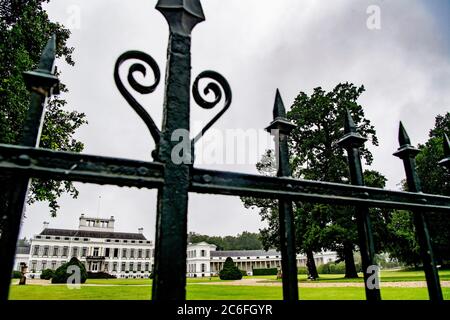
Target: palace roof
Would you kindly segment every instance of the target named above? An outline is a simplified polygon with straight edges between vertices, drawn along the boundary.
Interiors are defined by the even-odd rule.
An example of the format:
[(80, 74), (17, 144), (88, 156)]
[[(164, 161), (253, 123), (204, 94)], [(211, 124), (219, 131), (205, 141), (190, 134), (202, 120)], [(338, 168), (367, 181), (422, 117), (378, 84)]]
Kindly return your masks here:
[(139, 233), (133, 233), (111, 232), (83, 230), (54, 229), (46, 228), (39, 235), (50, 236), (77, 237), (84, 238), (104, 238), (117, 239), (138, 240), (147, 240), (143, 234)]

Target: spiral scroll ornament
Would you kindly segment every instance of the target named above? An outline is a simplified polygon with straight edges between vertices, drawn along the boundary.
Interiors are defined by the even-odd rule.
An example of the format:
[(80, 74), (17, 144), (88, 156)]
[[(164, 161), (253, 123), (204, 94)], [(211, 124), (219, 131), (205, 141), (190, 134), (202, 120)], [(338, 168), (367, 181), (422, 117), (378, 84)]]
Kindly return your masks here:
[[(219, 118), (225, 113), (230, 106), (232, 101), (232, 94), (231, 89), (226, 79), (220, 74), (214, 71), (208, 71), (203, 72), (198, 75), (194, 82), (192, 90), (194, 99), (197, 104), (201, 107), (205, 109), (213, 109), (217, 105), (223, 100), (222, 91), (225, 97), (224, 100), (224, 105), (222, 109), (206, 124), (199, 134), (197, 134), (193, 140), (193, 143), (197, 142), (205, 133), (210, 127), (216, 123)], [(200, 93), (199, 86), (199, 82), (204, 79), (212, 80), (215, 82), (209, 82), (202, 91), (205, 96), (212, 92), (214, 95), (214, 100), (212, 101), (205, 100)]]
[[(127, 90), (119, 76), (119, 69), (123, 63), (129, 60), (139, 60), (131, 65), (128, 71), (127, 80), (132, 89), (141, 94), (148, 94), (154, 92), (160, 81), (160, 76), (161, 76), (159, 68), (156, 62), (152, 57), (145, 53), (140, 51), (127, 51), (118, 58), (115, 65), (114, 74), (114, 79), (117, 87), (124, 98), (145, 123), (156, 144), (159, 144), (161, 133), (152, 118), (139, 102), (133, 97), (131, 93)], [(143, 85), (136, 81), (134, 74), (137, 72), (141, 73), (145, 77), (147, 74), (146, 67), (143, 63), (147, 64), (153, 72), (154, 78), (154, 83), (150, 85)]]

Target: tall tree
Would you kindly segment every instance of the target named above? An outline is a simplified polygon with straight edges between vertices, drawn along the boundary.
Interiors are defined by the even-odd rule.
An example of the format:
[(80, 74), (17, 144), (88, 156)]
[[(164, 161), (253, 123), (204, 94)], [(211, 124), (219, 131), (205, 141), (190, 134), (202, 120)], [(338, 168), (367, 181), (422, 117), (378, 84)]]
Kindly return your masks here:
[[(365, 90), (363, 86), (357, 87), (350, 83), (340, 83), (332, 91), (327, 92), (318, 86), (310, 96), (303, 92), (297, 96), (287, 116), (296, 126), (289, 137), (291, 166), (294, 177), (312, 180), (345, 183), (349, 183), (349, 176), (347, 160), (343, 150), (336, 145), (337, 141), (343, 136), (343, 127), (346, 108), (350, 111), (361, 135), (370, 140), (373, 145), (378, 145), (375, 129), (369, 120), (365, 118), (363, 107), (356, 101)], [(294, 208), (298, 251), (305, 253), (308, 258), (309, 275), (316, 278), (317, 274), (312, 254), (315, 251), (319, 251), (323, 248), (331, 248), (337, 251), (346, 263), (346, 277), (357, 277), (353, 253), (357, 235), (352, 208), (337, 206), (307, 204), (296, 202)], [(264, 245), (277, 245), (277, 212), (273, 202), (266, 200), (259, 200), (251, 198), (243, 198), (244, 204), (248, 207), (254, 206), (259, 207), (262, 219), (269, 222), (269, 227), (261, 231)], [(270, 163), (271, 154), (267, 153), (257, 167), (259, 172), (265, 174), (273, 174), (274, 170)], [(367, 165), (372, 163), (372, 154), (367, 148), (363, 148), (361, 153)]]
[[(421, 152), (417, 155), (416, 160), (417, 173), (421, 181), (422, 189), (424, 193), (438, 194), (448, 196), (450, 196), (450, 171), (437, 163), (444, 158), (443, 141), (444, 134), (450, 135), (450, 111), (443, 115), (437, 115), (435, 119), (435, 126), (430, 130), (428, 141), (424, 144), (419, 144), (419, 148)], [(397, 258), (404, 263), (416, 266), (420, 264), (420, 257), (413, 224), (411, 213), (404, 211), (396, 211), (393, 216), (392, 223), (390, 227), (395, 237), (390, 248), (391, 255)], [(426, 216), (427, 218), (436, 258), (442, 263), (450, 260), (450, 220), (446, 214), (440, 213), (431, 213)], [(406, 186), (404, 182), (403, 187), (406, 191)]]
[[(22, 72), (36, 69), (42, 51), (52, 34), (56, 34), (57, 44), (56, 54), (59, 62), (65, 61), (68, 65), (73, 66), (72, 53), (74, 48), (67, 46), (67, 41), (70, 35), (70, 31), (60, 24), (50, 21), (48, 16), (42, 5), (49, 0), (3, 0), (0, 6), (0, 59), (0, 143), (17, 144), (21, 138), (23, 124), (29, 107), (30, 92), (26, 89), (22, 76)], [(63, 110), (67, 102), (60, 96), (54, 96), (48, 101), (40, 143), (40, 147), (50, 149), (77, 152), (81, 152), (84, 147), (83, 143), (73, 138), (75, 131), (86, 122), (85, 114), (74, 111)], [(55, 216), (59, 207), (57, 200), (65, 191), (76, 198), (78, 192), (71, 182), (64, 182), (38, 179), (34, 179), (31, 185), (28, 202), (32, 203), (36, 201), (48, 201), (51, 214)], [(59, 90), (65, 94), (69, 89), (62, 83)]]

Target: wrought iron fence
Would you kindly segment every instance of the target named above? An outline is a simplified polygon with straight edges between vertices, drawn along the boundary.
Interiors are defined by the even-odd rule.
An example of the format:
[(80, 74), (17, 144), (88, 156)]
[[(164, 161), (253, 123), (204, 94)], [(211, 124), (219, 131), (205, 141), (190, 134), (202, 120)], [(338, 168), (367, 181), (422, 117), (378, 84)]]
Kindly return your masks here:
[[(413, 148), (402, 123), (399, 135), (400, 147), (394, 155), (403, 160), (409, 192), (383, 190), (364, 186), (360, 150), (365, 140), (357, 131), (351, 116), (347, 111), (344, 129), (345, 134), (338, 144), (347, 151), (352, 185), (296, 179), (291, 178), (288, 154), (288, 136), (294, 126), (288, 121), (281, 97), (277, 90), (273, 114), (274, 119), (267, 128), (275, 137), (278, 165), (277, 177), (198, 169), (194, 167), (194, 144), (224, 113), (231, 105), (232, 95), (227, 81), (218, 73), (211, 71), (202, 72), (193, 82), (192, 92), (195, 102), (201, 107), (210, 109), (223, 102), (223, 108), (192, 141), (192, 146), (185, 152), (181, 163), (174, 163), (171, 158), (172, 150), (179, 141), (172, 139), (173, 132), (180, 129), (189, 133), (191, 69), (190, 51), (191, 33), (195, 25), (205, 20), (200, 0), (159, 0), (156, 7), (166, 18), (170, 29), (165, 85), (162, 130), (158, 128), (151, 117), (126, 88), (119, 75), (119, 66), (130, 59), (139, 60), (129, 67), (127, 80), (132, 89), (142, 94), (154, 92), (160, 81), (160, 73), (157, 63), (147, 54), (137, 51), (128, 51), (118, 58), (114, 73), (115, 82), (122, 95), (144, 121), (157, 146), (152, 155), (154, 162), (139, 161), (38, 149), (39, 137), (43, 117), (45, 100), (58, 88), (58, 79), (53, 73), (55, 54), (55, 36), (49, 40), (36, 70), (24, 73), (24, 79), (31, 93), (31, 100), (21, 145), (0, 145), (0, 158), (1, 190), (8, 200), (2, 205), (0, 244), (0, 299), (7, 301), (16, 247), (29, 181), (31, 177), (133, 187), (158, 189), (154, 274), (152, 298), (158, 300), (185, 300), (188, 192), (278, 199), (283, 278), (283, 297), (286, 301), (299, 299), (297, 273), (292, 202), (297, 201), (354, 206), (356, 216), (367, 300), (381, 300), (380, 289), (369, 286), (370, 266), (374, 265), (374, 244), (368, 207), (407, 209), (414, 212), (414, 218), (430, 299), (435, 300), (443, 299), (429, 234), (424, 214), (428, 212), (450, 212), (450, 198), (422, 193), (414, 159), (419, 150)], [(134, 78), (134, 72), (146, 73), (145, 62), (153, 72), (155, 81), (151, 86), (140, 85)], [(216, 95), (213, 102), (205, 100), (200, 93), (198, 82), (203, 79), (211, 79), (204, 92)], [(450, 169), (450, 144), (447, 136), (444, 140), (445, 158), (439, 163)]]

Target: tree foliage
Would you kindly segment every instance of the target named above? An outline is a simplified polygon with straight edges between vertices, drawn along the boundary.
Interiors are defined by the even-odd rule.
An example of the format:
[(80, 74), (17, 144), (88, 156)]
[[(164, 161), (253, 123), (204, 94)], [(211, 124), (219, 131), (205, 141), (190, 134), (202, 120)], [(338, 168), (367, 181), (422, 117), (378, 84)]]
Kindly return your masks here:
[[(3, 0), (0, 9), (0, 58), (1, 62), (0, 68), (0, 143), (15, 144), (19, 143), (30, 100), (30, 92), (26, 89), (22, 76), (22, 72), (36, 69), (42, 51), (52, 34), (56, 34), (57, 42), (56, 55), (60, 62), (64, 61), (69, 65), (74, 66), (72, 55), (74, 48), (67, 46), (67, 41), (70, 35), (70, 31), (60, 24), (51, 21), (42, 6), (49, 0)], [(55, 96), (48, 100), (41, 138), (40, 147), (55, 150), (78, 152), (83, 150), (83, 143), (73, 138), (75, 131), (86, 122), (85, 115), (79, 112), (63, 110), (67, 102), (60, 96)], [(71, 182), (64, 182), (35, 179), (31, 185), (28, 202), (32, 203), (36, 201), (48, 201), (52, 216), (56, 214), (58, 207), (57, 199), (66, 192), (75, 197), (79, 194)], [(62, 83), (60, 89), (63, 94), (69, 91)]]
[[(430, 130), (428, 142), (419, 145), (420, 152), (416, 158), (416, 164), (417, 172), (424, 193), (437, 194), (450, 196), (450, 172), (445, 168), (437, 163), (444, 158), (443, 143), (444, 132), (450, 136), (450, 111), (443, 115), (437, 115), (435, 119), (435, 126)], [(400, 210), (394, 212), (391, 223), (389, 227), (393, 235), (392, 244), (389, 249), (392, 256), (409, 265), (419, 265), (421, 262), (413, 221), (412, 213)], [(436, 258), (442, 263), (450, 260), (450, 220), (447, 214), (441, 213), (430, 213), (426, 215), (428, 223)], [(407, 190), (406, 184), (403, 184), (403, 188)]]
[(57, 283), (61, 284), (63, 283), (67, 283), (69, 277), (73, 275), (73, 271), (68, 272), (68, 267), (73, 266), (79, 269), (80, 281), (80, 283), (85, 283), (85, 282), (87, 278), (87, 274), (85, 266), (75, 257), (72, 257), (70, 261), (64, 264), (55, 270), (55, 271), (52, 278), (52, 283)]
[[(296, 126), (289, 137), (291, 170), (294, 177), (303, 179), (343, 183), (349, 183), (349, 173), (346, 155), (343, 149), (337, 146), (337, 142), (343, 135), (344, 118), (348, 109), (353, 117), (359, 133), (374, 145), (378, 145), (375, 128), (365, 116), (362, 106), (357, 101), (361, 94), (365, 91), (364, 86), (358, 87), (350, 83), (341, 83), (328, 93), (320, 87), (314, 89), (311, 95), (300, 92), (287, 115), (288, 119)], [(327, 249), (336, 250), (345, 261), (348, 269), (346, 274), (349, 278), (357, 276), (353, 254), (354, 245), (357, 240), (357, 234), (353, 208), (320, 204), (296, 202), (294, 206), (294, 214), (296, 229), (297, 251), (307, 254), (309, 274), (316, 278), (317, 274), (312, 253)], [(261, 230), (262, 240), (264, 247), (279, 247), (278, 207), (276, 201), (252, 198), (241, 198), (246, 207), (257, 207), (263, 221), (268, 222), (268, 228)], [(256, 167), (261, 174), (275, 175), (276, 171), (273, 151), (267, 151)], [(364, 174), (368, 185), (376, 187), (384, 187), (386, 179), (379, 172), (367, 170)], [(372, 153), (365, 147), (360, 151), (367, 166), (373, 162)]]
[(211, 236), (198, 234), (194, 232), (190, 232), (188, 235), (188, 241), (194, 243), (202, 242), (203, 241), (217, 246), (217, 250), (259, 250), (263, 247), (258, 233), (253, 233), (245, 231), (235, 236)]
[(225, 261), (223, 268), (219, 273), (219, 276), (221, 280), (241, 280), (243, 276), (242, 273), (234, 263), (231, 257), (228, 257)]

